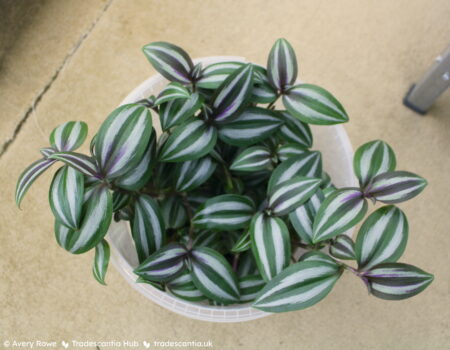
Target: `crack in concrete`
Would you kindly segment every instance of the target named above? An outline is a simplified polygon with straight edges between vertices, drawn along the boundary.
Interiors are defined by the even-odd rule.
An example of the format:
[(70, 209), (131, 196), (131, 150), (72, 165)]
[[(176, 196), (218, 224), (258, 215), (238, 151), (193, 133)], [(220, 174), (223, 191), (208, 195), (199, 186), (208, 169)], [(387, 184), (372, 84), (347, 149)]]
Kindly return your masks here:
[(12, 137), (3, 143), (2, 148), (0, 152), (0, 158), (4, 155), (11, 145), (16, 139), (22, 128), (42, 99), (49, 90), (69, 61), (76, 53), (83, 43), (91, 33), (97, 24), (106, 12), (114, 0), (108, 0), (108, 1), (103, 8), (100, 13), (91, 24), (87, 30), (82, 34), (74, 46), (66, 56), (60, 66), (56, 70), (52, 76), (49, 81), (44, 87), (38, 94), (19, 122), (14, 130)]

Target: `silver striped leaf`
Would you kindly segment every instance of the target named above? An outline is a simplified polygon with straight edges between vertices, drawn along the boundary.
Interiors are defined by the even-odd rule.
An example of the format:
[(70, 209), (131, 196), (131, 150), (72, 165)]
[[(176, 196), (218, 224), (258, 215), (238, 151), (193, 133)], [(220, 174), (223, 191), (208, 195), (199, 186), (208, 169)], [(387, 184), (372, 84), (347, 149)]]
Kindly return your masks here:
[(131, 194), (127, 192), (124, 192), (114, 191), (112, 196), (113, 204), (113, 212), (117, 212), (125, 207), (129, 204), (131, 198)]
[(136, 199), (134, 207), (134, 215), (132, 227), (132, 236), (135, 244), (138, 257), (140, 262), (144, 260), (149, 256), (160, 249), (164, 245), (166, 233), (164, 220), (158, 203), (148, 195), (144, 194), (140, 194)]
[(36, 179), (47, 169), (56, 162), (56, 160), (50, 159), (43, 159), (38, 160), (34, 162), (25, 169), (20, 175), (16, 185), (15, 194), (15, 200), (16, 204), (20, 209), (20, 205), (25, 195), (29, 188)]
[(84, 193), (84, 175), (73, 168), (68, 166), (63, 166), (55, 173), (50, 187), (49, 196), (50, 207), (56, 219), (57, 220), (66, 226), (73, 229), (78, 229), (82, 214), (82, 208)]
[(208, 66), (204, 68), (201, 74), (201, 78), (196, 82), (196, 86), (200, 88), (207, 89), (217, 89), (227, 78), (231, 74), (238, 69), (242, 67), (245, 64), (241, 62), (228, 61), (230, 62), (221, 62), (214, 64)]
[(309, 124), (326, 125), (330, 125), (347, 122), (349, 119), (346, 112), (343, 107), (336, 98), (327, 91), (319, 86), (308, 84), (299, 84), (287, 90), (283, 97), (283, 104), (290, 114), (302, 121)]
[(211, 157), (207, 156), (199, 159), (176, 164), (174, 171), (175, 185), (175, 189), (179, 192), (191, 191), (200, 186), (207, 181), (216, 169), (217, 163), (213, 161)]
[(54, 153), (57, 151), (54, 148), (50, 147), (45, 147), (40, 149), (40, 152), (44, 157), (46, 159)]
[(322, 159), (320, 151), (305, 151), (304, 153), (296, 157), (292, 157), (278, 165), (272, 173), (268, 185), (268, 192), (271, 192), (275, 186), (296, 176), (302, 176), (320, 178), (322, 171)]
[(67, 165), (88, 176), (96, 177), (97, 178), (101, 178), (100, 172), (97, 166), (95, 159), (80, 153), (74, 152), (57, 152), (48, 157), (49, 159), (61, 161)]
[(288, 267), (273, 279), (261, 290), (252, 306), (260, 310), (268, 312), (284, 312), (304, 309), (312, 306), (322, 300), (327, 296), (342, 273), (342, 269), (337, 265), (333, 266), (327, 262), (313, 261), (303, 261), (294, 264)]
[(396, 157), (391, 147), (383, 141), (379, 140), (375, 140), (364, 144), (356, 150), (353, 160), (354, 171), (360, 183), (361, 187), (365, 187), (374, 177), (385, 172), (394, 171), (396, 166)]
[(200, 158), (209, 153), (215, 146), (217, 139), (217, 130), (213, 127), (198, 119), (192, 119), (176, 127), (163, 146), (159, 156), (160, 161), (165, 162), (183, 162)]
[(266, 216), (264, 213), (259, 213), (254, 216), (250, 227), (252, 247), (252, 251), (254, 256), (260, 273), (264, 280), (269, 281), (281, 272), (289, 264), (291, 252), (291, 248), (289, 232), (284, 222), (279, 218)]
[(335, 189), (335, 188), (333, 184), (330, 176), (327, 172), (323, 171), (321, 176), (323, 181), (322, 180), (321, 188), (324, 189), (330, 188)]
[(146, 279), (142, 277), (138, 277), (135, 282), (135, 283), (139, 283), (148, 284), (152, 286), (153, 287), (157, 288), (158, 290), (165, 291), (165, 287), (163, 283), (161, 282), (157, 282), (146, 280)]
[(367, 201), (363, 196), (359, 189), (349, 188), (343, 188), (335, 191), (327, 197), (321, 205), (314, 220), (312, 241), (314, 244), (334, 237), (344, 232), (355, 225), (363, 219), (367, 211), (368, 207)]
[(107, 241), (103, 239), (95, 248), (95, 252), (93, 268), (93, 275), (96, 280), (102, 285), (106, 285), (105, 278), (108, 267), (110, 256), (110, 250), (109, 245)]
[(375, 266), (364, 274), (369, 284), (369, 290), (371, 294), (379, 298), (387, 300), (400, 300), (412, 297), (418, 294), (424, 290), (432, 283), (434, 276), (412, 265), (401, 263), (386, 263)]
[(278, 159), (282, 162), (287, 160), (290, 158), (302, 155), (306, 152), (309, 152), (304, 147), (298, 144), (294, 143), (289, 143), (282, 145), (278, 148), (277, 153)]
[(229, 169), (233, 171), (244, 172), (251, 172), (268, 169), (268, 168), (272, 163), (272, 156), (270, 150), (263, 146), (254, 146), (249, 148), (245, 149), (240, 153), (237, 156), (233, 161)]
[(107, 232), (112, 219), (112, 196), (108, 188), (102, 185), (98, 185), (93, 190), (88, 200), (84, 203), (83, 208), (84, 215), (81, 221), (80, 229), (75, 231), (72, 236), (69, 244), (71, 253), (76, 254), (84, 253), (97, 245), (103, 239)]
[(154, 103), (155, 106), (157, 106), (175, 99), (187, 99), (190, 97), (190, 93), (188, 89), (184, 86), (181, 84), (176, 82), (172, 82), (167, 85), (160, 93), (156, 99)]
[(241, 112), (251, 95), (253, 84), (253, 65), (249, 63), (244, 65), (228, 76), (222, 84), (218, 87), (213, 96), (211, 101), (211, 105), (213, 112), (211, 118), (217, 123), (227, 123), (235, 117)]
[(313, 245), (313, 226), (314, 220), (319, 209), (325, 197), (320, 189), (313, 194), (307, 202), (300, 206), (289, 214), (289, 219), (297, 234), (302, 241), (309, 245)]
[(95, 144), (95, 157), (102, 172), (109, 179), (117, 178), (133, 169), (138, 165), (146, 150), (152, 133), (152, 118), (149, 110), (144, 106), (137, 104), (128, 104), (119, 107), (112, 112), (102, 124), (97, 134)]
[(318, 189), (322, 180), (318, 179), (300, 176), (296, 176), (288, 180), (283, 182), (274, 187), (270, 192), (268, 206), (274, 216), (283, 216), (288, 214), (307, 201)]
[(185, 225), (188, 220), (188, 215), (184, 206), (180, 198), (175, 196), (170, 196), (162, 200), (161, 205), (161, 213), (165, 224), (165, 228), (171, 228), (176, 229), (181, 227)]
[(360, 270), (367, 270), (376, 265), (387, 262), (396, 262), (401, 256), (405, 250), (408, 238), (408, 222), (406, 216), (399, 208), (390, 205), (379, 208), (375, 211), (365, 220), (360, 229), (357, 236), (355, 250), (357, 258), (358, 264)]
[(393, 171), (377, 175), (366, 188), (365, 191), (367, 197), (389, 204), (393, 204), (403, 202), (416, 196), (422, 192), (427, 185), (427, 181), (423, 178), (410, 172), (404, 171)]
[(248, 146), (259, 142), (265, 139), (277, 131), (282, 124), (282, 121), (276, 112), (258, 107), (247, 107), (234, 119), (224, 124), (219, 125), (219, 138), (226, 143), (235, 146)]
[(286, 39), (280, 38), (274, 44), (269, 54), (267, 65), (267, 72), (268, 78), (273, 87), (279, 91), (283, 91), (295, 82), (298, 72), (297, 61), (295, 53), (292, 47)]
[(143, 47), (143, 51), (148, 60), (157, 71), (168, 80), (187, 84), (191, 83), (191, 78), (190, 74), (194, 66), (192, 61), (188, 54), (181, 48), (173, 44), (166, 42), (153, 42)]
[(255, 211), (255, 205), (252, 199), (246, 196), (230, 194), (225, 194), (208, 199), (196, 212), (192, 220), (192, 221), (196, 228), (218, 231), (230, 231), (244, 228), (248, 226)]
[(251, 275), (249, 276), (239, 277), (240, 300), (241, 303), (247, 303), (253, 301), (256, 297), (259, 291), (265, 286), (266, 282), (258, 275)]
[(354, 242), (349, 236), (345, 235), (338, 235), (332, 242), (329, 247), (329, 253), (334, 257), (339, 259), (348, 260), (356, 260), (355, 246)]
[(152, 254), (142, 261), (138, 267), (134, 269), (134, 273), (147, 280), (158, 282), (166, 282), (182, 273), (182, 271), (186, 269), (185, 259), (188, 253), (187, 249), (182, 245), (178, 243), (170, 243)]
[(231, 249), (232, 253), (241, 253), (250, 249), (251, 247), (251, 238), (250, 231), (245, 231), (239, 238), (235, 243)]
[(63, 124), (59, 126), (52, 131), (50, 135), (50, 143), (52, 147), (56, 150), (61, 152), (68, 151), (73, 151), (81, 146), (85, 140), (87, 136), (88, 131), (88, 127), (86, 123), (79, 121), (71, 121)]
[(256, 83), (256, 81), (253, 87), (252, 94), (250, 98), (250, 102), (255, 103), (260, 103), (264, 104), (268, 103), (272, 103), (276, 101), (278, 97), (277, 91), (268, 83), (264, 82), (265, 83)]
[(171, 280), (167, 284), (167, 288), (171, 293), (177, 297), (187, 301), (196, 302), (201, 301), (207, 299), (194, 284), (190, 273), (188, 270), (184, 270), (180, 275)]
[(332, 258), (326, 254), (322, 252), (317, 250), (312, 250), (314, 251), (309, 251), (304, 254), (299, 258), (299, 262), (318, 262), (322, 264), (327, 264), (335, 268), (339, 268), (339, 264)]
[(59, 246), (68, 251), (70, 251), (70, 242), (75, 231), (59, 222), (59, 221), (55, 220), (54, 230), (55, 232), (55, 237), (57, 242)]
[(280, 133), (284, 140), (288, 142), (295, 143), (306, 148), (311, 148), (313, 143), (313, 137), (309, 125), (292, 116), (289, 112), (283, 111), (279, 113), (284, 121), (284, 123), (280, 129)]
[(325, 198), (327, 198), (333, 193), (337, 190), (332, 184), (332, 187), (326, 187), (322, 189), (322, 193), (323, 193)]
[(200, 79), (202, 75), (202, 70), (203, 70), (201, 61), (200, 63), (195, 64), (195, 65), (191, 71), (190, 75), (191, 77), (191, 79), (194, 83)]
[(196, 233), (195, 236), (194, 240), (192, 242), (192, 246), (195, 247), (208, 247), (219, 251), (220, 247), (221, 232), (216, 232), (207, 230), (203, 230), (201, 231)]
[(170, 101), (161, 105), (159, 110), (159, 114), (161, 126), (162, 130), (166, 131), (167, 130), (186, 121), (186, 120), (194, 115), (201, 107), (203, 102), (203, 98), (197, 93), (193, 93), (191, 96), (185, 99), (179, 99)]
[(199, 247), (192, 249), (190, 254), (191, 266), (191, 274), (194, 285), (207, 297), (215, 301), (226, 304), (233, 303), (239, 301), (240, 295), (237, 278), (228, 261), (220, 254), (214, 250), (206, 247)]

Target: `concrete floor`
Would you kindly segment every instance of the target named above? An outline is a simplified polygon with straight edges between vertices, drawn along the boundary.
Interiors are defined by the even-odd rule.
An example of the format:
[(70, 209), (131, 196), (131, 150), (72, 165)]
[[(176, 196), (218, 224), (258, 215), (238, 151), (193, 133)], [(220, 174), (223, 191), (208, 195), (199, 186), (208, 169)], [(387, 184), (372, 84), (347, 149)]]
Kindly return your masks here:
[[(445, 349), (450, 342), (449, 265), (449, 209), (450, 91), (443, 95), (426, 117), (420, 117), (402, 106), (401, 100), (408, 88), (447, 45), (450, 37), (450, 2), (446, 0), (424, 0), (256, 1), (178, 1), (112, 0), (104, 1), (39, 1), (39, 8), (26, 25), (21, 27), (14, 44), (5, 55), (0, 73), (0, 145), (4, 150), (0, 158), (1, 207), (0, 258), (0, 343), (6, 340), (135, 340), (212, 341), (216, 349)], [(13, 203), (15, 182), (22, 169), (40, 156), (37, 148), (47, 146), (49, 132), (57, 125), (69, 120), (88, 121), (92, 136), (101, 122), (129, 91), (155, 72), (140, 51), (141, 46), (151, 41), (166, 40), (182, 46), (194, 57), (213, 55), (241, 55), (263, 65), (274, 39), (285, 36), (296, 49), (300, 64), (300, 79), (321, 85), (333, 92), (344, 105), (351, 119), (345, 126), (354, 147), (373, 139), (382, 138), (392, 145), (398, 157), (398, 168), (413, 171), (428, 179), (430, 185), (420, 197), (400, 205), (409, 217), (410, 241), (403, 260), (436, 274), (434, 284), (420, 296), (401, 302), (386, 302), (368, 296), (364, 287), (351, 276), (345, 274), (328, 298), (313, 308), (299, 312), (277, 315), (244, 324), (212, 324), (186, 319), (161, 308), (132, 290), (112, 267), (107, 275), (108, 287), (102, 287), (91, 276), (92, 253), (75, 257), (63, 251), (54, 241), (52, 216), (47, 203), (47, 191), (52, 171), (42, 177), (29, 192), (20, 212)]]

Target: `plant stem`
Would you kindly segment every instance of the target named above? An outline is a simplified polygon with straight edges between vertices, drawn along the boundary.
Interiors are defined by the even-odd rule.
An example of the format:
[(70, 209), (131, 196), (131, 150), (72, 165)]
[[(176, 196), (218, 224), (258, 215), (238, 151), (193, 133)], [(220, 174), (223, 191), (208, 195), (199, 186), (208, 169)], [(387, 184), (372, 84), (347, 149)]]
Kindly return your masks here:
[(237, 270), (240, 254), (238, 253), (236, 254), (235, 255), (233, 261), (233, 263), (232, 267), (235, 272), (237, 272)]

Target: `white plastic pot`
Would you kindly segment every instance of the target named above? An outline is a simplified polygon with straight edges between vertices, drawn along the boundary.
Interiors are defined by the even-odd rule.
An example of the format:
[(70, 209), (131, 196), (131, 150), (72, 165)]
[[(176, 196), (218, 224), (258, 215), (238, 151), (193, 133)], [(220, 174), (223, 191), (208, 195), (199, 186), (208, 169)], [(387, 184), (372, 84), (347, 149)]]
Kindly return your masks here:
[[(200, 320), (214, 322), (239, 322), (252, 320), (271, 315), (253, 308), (248, 304), (234, 305), (222, 307), (199, 303), (187, 302), (155, 288), (148, 284), (136, 283), (137, 276), (133, 273), (133, 269), (139, 264), (131, 236), (128, 222), (113, 222), (108, 233), (108, 238), (112, 251), (112, 260), (113, 264), (131, 286), (152, 301), (167, 309), (187, 317)], [(322, 151), (325, 170), (330, 174), (334, 184), (338, 187), (344, 187), (355, 186), (356, 182), (352, 169), (352, 148), (346, 132), (340, 124), (335, 126), (313, 126), (312, 131), (314, 139), (314, 149)], [(121, 104), (131, 103), (158, 93), (164, 88), (168, 81), (158, 74), (149, 78), (136, 88), (123, 100)], [(217, 56), (197, 59), (196, 62), (202, 62), (203, 67), (215, 63), (223, 61), (246, 61), (243, 57)], [(153, 124), (158, 133), (161, 132), (159, 119), (154, 116)]]

